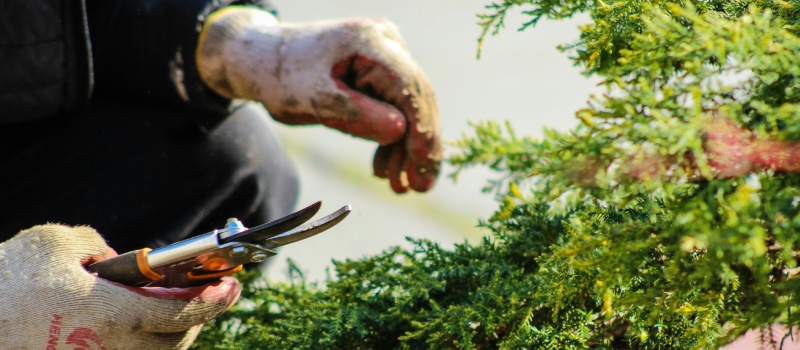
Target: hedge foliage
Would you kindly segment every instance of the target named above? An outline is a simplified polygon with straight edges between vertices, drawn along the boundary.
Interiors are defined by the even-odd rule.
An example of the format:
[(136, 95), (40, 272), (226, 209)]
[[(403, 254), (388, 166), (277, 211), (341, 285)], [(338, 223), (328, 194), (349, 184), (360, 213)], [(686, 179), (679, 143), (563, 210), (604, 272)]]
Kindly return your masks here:
[(479, 18), (487, 36), (503, 27), (508, 11), (522, 11), (531, 18), (524, 28), (532, 29), (540, 19), (563, 19), (583, 12), (590, 15), (591, 23), (581, 27), (581, 38), (563, 48), (587, 74), (601, 76), (608, 93), (590, 98), (585, 109), (575, 112), (580, 126), (567, 133), (548, 131), (542, 139), (517, 136), (511, 126), (489, 121), (473, 125), (473, 132), (455, 143), (458, 152), (448, 160), (461, 171), (473, 166), (488, 166), (498, 174), (486, 187), (497, 195), (499, 207), (493, 216), (479, 223), (488, 232), (482, 243), (446, 249), (423, 239), (411, 239), (412, 249), (391, 248), (371, 258), (335, 262), (333, 277), (320, 286), (305, 281), (298, 273), (290, 283), (266, 282), (251, 274), (244, 297), (235, 309), (208, 325), (195, 347), (225, 349), (275, 348), (282, 349), (510, 349), (625, 348), (648, 349), (714, 349), (751, 329), (761, 329), (773, 323), (800, 324), (800, 311), (793, 309), (800, 297), (800, 278), (795, 278), (800, 239), (800, 153), (792, 140), (800, 140), (800, 1), (744, 1), (506, 0), (489, 4)]

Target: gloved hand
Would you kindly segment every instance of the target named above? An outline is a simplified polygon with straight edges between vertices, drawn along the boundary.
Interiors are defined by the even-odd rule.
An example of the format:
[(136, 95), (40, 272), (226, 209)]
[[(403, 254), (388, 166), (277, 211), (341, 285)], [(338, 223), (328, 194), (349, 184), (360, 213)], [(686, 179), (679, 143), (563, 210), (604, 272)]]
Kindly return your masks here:
[(440, 129), (436, 102), (433, 90), (425, 75), (411, 57), (402, 38), (394, 25), (384, 20), (359, 20), (329, 21), (300, 24), (279, 23), (270, 13), (253, 8), (231, 6), (213, 13), (202, 28), (197, 54), (197, 63), (204, 82), (217, 93), (228, 98), (241, 98), (260, 101), (276, 120), (289, 124), (309, 124), (320, 123), (358, 137), (376, 141), (380, 145), (374, 158), (374, 174), (380, 177), (388, 178), (394, 191), (402, 194), (410, 189), (422, 192), (431, 188), (439, 171), (441, 156)]
[(229, 278), (204, 286), (175, 289), (151, 287), (136, 288), (123, 286), (92, 276), (82, 266), (117, 255), (92, 228), (84, 227), (69, 227), (57, 225), (44, 225), (24, 231), (0, 245), (0, 272), (2, 279), (0, 286), (0, 349), (185, 349), (192, 343), (201, 324), (224, 312), (238, 297), (241, 287), (235, 279)]

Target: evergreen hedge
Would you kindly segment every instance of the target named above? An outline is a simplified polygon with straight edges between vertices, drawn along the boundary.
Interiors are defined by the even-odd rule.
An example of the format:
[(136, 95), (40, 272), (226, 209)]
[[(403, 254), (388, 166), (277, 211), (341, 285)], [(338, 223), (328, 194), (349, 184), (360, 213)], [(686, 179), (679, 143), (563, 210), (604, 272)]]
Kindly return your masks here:
[(547, 131), (542, 139), (517, 136), (511, 126), (490, 121), (474, 124), (472, 133), (455, 142), (456, 154), (448, 159), (460, 171), (473, 166), (487, 166), (497, 172), (486, 188), (497, 194), (499, 207), (492, 217), (480, 222), (487, 234), (479, 245), (462, 244), (448, 250), (424, 239), (411, 239), (413, 249), (391, 248), (371, 258), (334, 262), (334, 276), (320, 285), (306, 282), (298, 272), (290, 283), (263, 282), (255, 273), (240, 276), (247, 283), (243, 298), (232, 311), (207, 325), (195, 347), (205, 349), (512, 349), (626, 348), (647, 349), (714, 349), (747, 332), (778, 322), (792, 326), (800, 323), (800, 311), (792, 309), (800, 297), (800, 278), (796, 278), (800, 233), (800, 152), (792, 140), (800, 140), (800, 1), (744, 1), (503, 0), (489, 4), (479, 18), (487, 36), (502, 28), (508, 11), (523, 11), (531, 19), (523, 27), (532, 28), (542, 19), (558, 20), (585, 12), (592, 18), (576, 43), (562, 47), (587, 74), (602, 77), (607, 94), (590, 98), (586, 108), (576, 112), (580, 124), (570, 132)]

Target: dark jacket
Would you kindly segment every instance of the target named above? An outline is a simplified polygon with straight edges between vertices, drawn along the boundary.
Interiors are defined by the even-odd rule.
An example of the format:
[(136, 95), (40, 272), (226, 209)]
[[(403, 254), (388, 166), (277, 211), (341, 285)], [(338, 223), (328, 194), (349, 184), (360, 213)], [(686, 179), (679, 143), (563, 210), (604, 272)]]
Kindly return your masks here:
[(153, 101), (196, 109), (199, 114), (223, 115), (228, 112), (230, 102), (209, 90), (201, 81), (194, 60), (198, 34), (207, 15), (219, 8), (233, 4), (250, 4), (274, 11), (268, 0), (0, 0), (0, 123), (19, 123), (41, 120), (78, 111), (95, 96)]

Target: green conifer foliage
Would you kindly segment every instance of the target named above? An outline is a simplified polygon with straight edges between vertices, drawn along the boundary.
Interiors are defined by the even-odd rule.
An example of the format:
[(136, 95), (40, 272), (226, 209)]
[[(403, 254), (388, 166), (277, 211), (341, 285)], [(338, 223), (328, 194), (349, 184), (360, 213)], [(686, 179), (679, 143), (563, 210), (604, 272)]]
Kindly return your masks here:
[(543, 18), (558, 19), (588, 12), (593, 22), (581, 28), (581, 40), (564, 48), (587, 73), (602, 76), (608, 93), (591, 99), (586, 108), (575, 113), (581, 124), (568, 134), (550, 131), (540, 140), (516, 135), (511, 126), (488, 121), (473, 125), (474, 132), (455, 142), (459, 152), (448, 160), (461, 171), (472, 166), (488, 166), (499, 175), (486, 188), (498, 195), (499, 209), (480, 225), (488, 232), (482, 243), (446, 249), (423, 239), (412, 240), (414, 249), (391, 248), (378, 256), (334, 263), (334, 276), (322, 286), (306, 283), (298, 273), (292, 282), (266, 284), (251, 273), (243, 299), (236, 308), (205, 328), (196, 348), (365, 349), (520, 349), (628, 349), (715, 349), (747, 331), (778, 323), (800, 325), (800, 278), (796, 278), (800, 239), (800, 41), (797, 37), (800, 1), (622, 1), (506, 0), (490, 4), (479, 20), (487, 35), (502, 27), (505, 13), (520, 10), (531, 16), (530, 28)]

